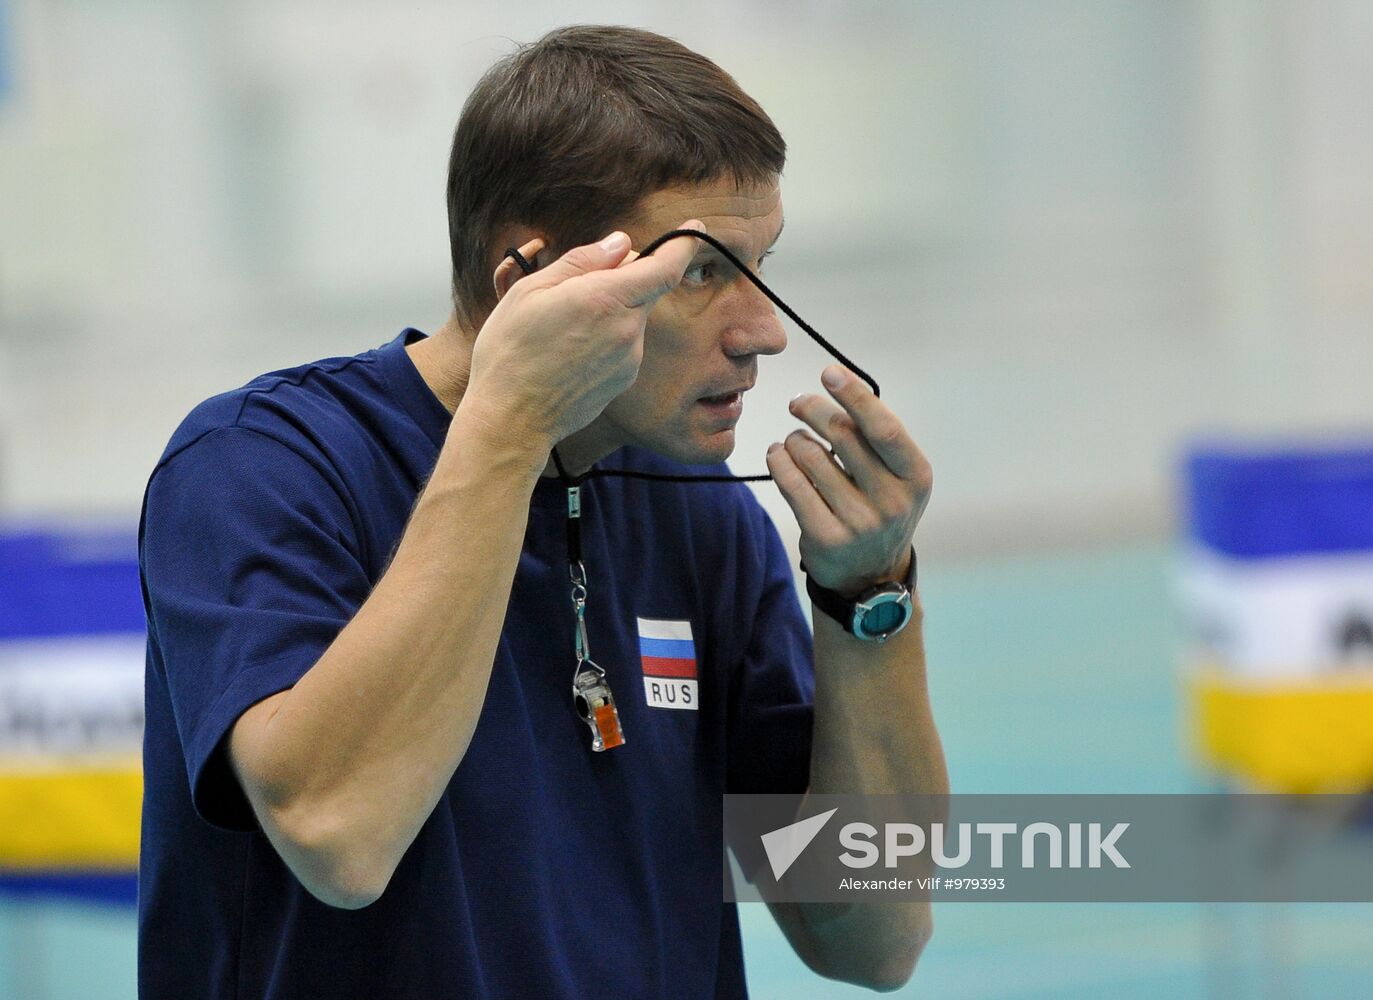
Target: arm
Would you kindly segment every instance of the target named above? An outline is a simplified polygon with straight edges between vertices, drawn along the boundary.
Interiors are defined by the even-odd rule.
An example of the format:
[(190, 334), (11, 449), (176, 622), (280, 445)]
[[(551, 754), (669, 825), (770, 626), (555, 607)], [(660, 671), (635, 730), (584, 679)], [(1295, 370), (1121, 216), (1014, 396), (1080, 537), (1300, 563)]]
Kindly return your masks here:
[(230, 763), (269, 840), (306, 888), (325, 903), (355, 909), (376, 899), (437, 802), (466, 751), (481, 711), (525, 530), (529, 498), (552, 445), (587, 423), (632, 382), (637, 372), (647, 311), (659, 296), (675, 286), (695, 250), (691, 240), (627, 264), (628, 239), (578, 249), (513, 288), (487, 320), (473, 352), (471, 380), (440, 455), (387, 570), (355, 615), (295, 686), (257, 703), (237, 720), (229, 737)]
[[(842, 466), (811, 436), (799, 430), (769, 452), (769, 467), (802, 528), (802, 559), (823, 586), (854, 595), (879, 582), (904, 579), (909, 568), (909, 543), (929, 495), (931, 477), (928, 463), (892, 412), (851, 374), (830, 392), (843, 408), (814, 395), (796, 398), (792, 411), (832, 444)], [(946, 794), (947, 772), (928, 697), (919, 595), (912, 595), (915, 615), (906, 629), (882, 644), (857, 640), (820, 610), (813, 608), (816, 686), (814, 731), (809, 794)], [(771, 903), (772, 912), (800, 957), (821, 974), (883, 990), (900, 988), (909, 978), (933, 927), (928, 903), (883, 904), (868, 905), (825, 903)]]
[(229, 760), (268, 838), (306, 888), (326, 903), (355, 909), (379, 896), (400, 858), (426, 820), (466, 750), (480, 713), (527, 520), (529, 496), (545, 461), (535, 454), (492, 442), (479, 423), (460, 407), (445, 445), (387, 571), (359, 610), (313, 667), (293, 687), (257, 703), (239, 718), (229, 737)]
[[(944, 759), (930, 707), (926, 683), (921, 610), (915, 594), (915, 617), (901, 633), (881, 645), (856, 640), (825, 614), (814, 609), (816, 675), (815, 721), (809, 794), (945, 794), (949, 790)], [(769, 908), (797, 952), (817, 973), (881, 990), (898, 988), (910, 978), (920, 953), (933, 930), (929, 903), (884, 903), (866, 907), (842, 904), (773, 902)]]

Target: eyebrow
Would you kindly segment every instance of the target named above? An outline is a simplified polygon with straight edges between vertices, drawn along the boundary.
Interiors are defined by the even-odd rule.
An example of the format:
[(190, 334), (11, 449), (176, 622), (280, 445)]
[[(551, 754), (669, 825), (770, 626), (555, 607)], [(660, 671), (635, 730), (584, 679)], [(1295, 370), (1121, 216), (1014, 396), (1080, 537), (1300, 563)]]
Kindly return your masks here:
[(771, 250), (779, 240), (785, 228), (785, 219), (783, 218), (780, 222), (778, 230), (768, 246), (768, 250)]
[[(713, 255), (723, 257), (716, 248), (703, 242), (700, 247), (696, 256), (698, 258), (707, 257)], [(785, 226), (785, 219), (783, 219), (776, 233), (763, 253), (770, 252), (780, 238)], [(741, 260), (747, 260), (748, 254), (740, 250), (737, 246), (728, 243), (724, 245)]]

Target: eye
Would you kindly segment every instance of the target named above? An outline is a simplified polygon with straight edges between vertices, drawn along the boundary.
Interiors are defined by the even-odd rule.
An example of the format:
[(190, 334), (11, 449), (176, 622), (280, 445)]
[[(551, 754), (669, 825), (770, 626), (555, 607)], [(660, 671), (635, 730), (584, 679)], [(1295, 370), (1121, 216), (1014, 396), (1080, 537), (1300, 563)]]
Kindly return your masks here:
[(683, 284), (698, 286), (704, 286), (714, 274), (715, 263), (711, 261), (705, 261), (688, 268), (683, 277)]
[(757, 264), (757, 268), (760, 273), (763, 269), (763, 265), (767, 258), (773, 255), (776, 251), (769, 249), (762, 254), (758, 259)]

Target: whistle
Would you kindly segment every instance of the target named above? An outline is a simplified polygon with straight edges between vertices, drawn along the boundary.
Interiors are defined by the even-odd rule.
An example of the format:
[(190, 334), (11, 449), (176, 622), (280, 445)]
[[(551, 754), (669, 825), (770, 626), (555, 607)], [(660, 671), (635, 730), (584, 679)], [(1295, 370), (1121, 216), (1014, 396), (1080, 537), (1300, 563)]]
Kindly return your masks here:
[(604, 672), (593, 665), (585, 668), (578, 673), (574, 683), (574, 699), (578, 713), (590, 728), (592, 736), (592, 751), (599, 752), (623, 745), (624, 740), (613, 695), (605, 679)]

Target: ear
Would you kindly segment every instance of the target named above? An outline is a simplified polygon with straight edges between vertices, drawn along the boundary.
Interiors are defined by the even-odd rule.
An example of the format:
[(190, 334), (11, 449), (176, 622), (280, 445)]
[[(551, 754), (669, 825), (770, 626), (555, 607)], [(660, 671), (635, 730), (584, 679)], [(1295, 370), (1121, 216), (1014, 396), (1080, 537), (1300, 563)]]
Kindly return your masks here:
[[(493, 273), (493, 283), (498, 302), (502, 299), (519, 279), (524, 276), (524, 272), (512, 257), (505, 255), (501, 259)], [(546, 247), (546, 242), (542, 237), (525, 238), (522, 244), (515, 244), (513, 239), (508, 242), (500, 241), (498, 245), (502, 248), (515, 245), (522, 256), (531, 263), (538, 267), (537, 255)]]

